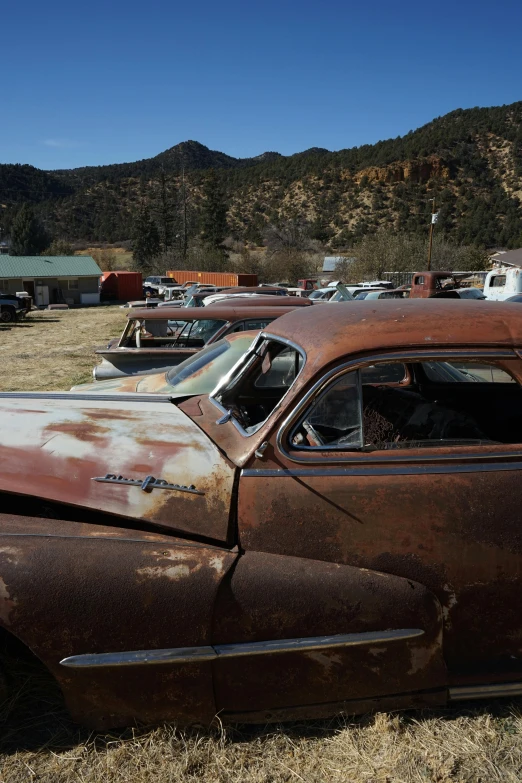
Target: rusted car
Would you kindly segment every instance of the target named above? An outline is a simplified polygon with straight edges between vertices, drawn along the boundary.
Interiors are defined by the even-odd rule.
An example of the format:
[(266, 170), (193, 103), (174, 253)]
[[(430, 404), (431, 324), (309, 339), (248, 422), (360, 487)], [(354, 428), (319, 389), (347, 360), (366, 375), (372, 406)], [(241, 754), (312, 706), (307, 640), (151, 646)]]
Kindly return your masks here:
[(156, 374), (164, 368), (175, 366), (199, 351), (206, 345), (215, 342), (225, 336), (238, 331), (262, 329), (276, 318), (292, 309), (293, 305), (285, 307), (275, 306), (243, 307), (223, 304), (206, 308), (204, 312), (193, 309), (181, 310), (165, 308), (131, 310), (127, 316), (127, 324), (120, 338), (112, 339), (106, 347), (97, 349), (95, 353), (102, 361), (92, 370), (95, 381), (140, 374)]
[(217, 713), (222, 721), (279, 721), (382, 709), (443, 705), (451, 701), (522, 693), (520, 594), (522, 575), (522, 540), (520, 529), (522, 450), (522, 312), (510, 304), (474, 302), (393, 300), (329, 305), (290, 311), (261, 332), (248, 352), (211, 394), (172, 401), (166, 395), (82, 395), (50, 392), (1, 394), (0, 465), (2, 504), (0, 535), (0, 622), (5, 637), (29, 648), (56, 678), (74, 719), (101, 729), (138, 720), (207, 724)]
[(73, 386), (70, 390), (78, 393), (101, 394), (114, 393), (167, 394), (173, 399), (189, 395), (210, 393), (246, 352), (258, 332), (252, 330), (233, 333), (222, 339), (209, 344), (182, 362), (160, 373), (147, 375), (135, 375)]

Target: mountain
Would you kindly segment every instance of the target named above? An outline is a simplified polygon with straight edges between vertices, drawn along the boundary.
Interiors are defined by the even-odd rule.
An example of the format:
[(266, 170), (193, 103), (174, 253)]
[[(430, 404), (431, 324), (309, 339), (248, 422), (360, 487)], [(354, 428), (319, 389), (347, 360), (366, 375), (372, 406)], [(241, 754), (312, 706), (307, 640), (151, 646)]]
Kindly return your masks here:
[(47, 172), (28, 166), (0, 165), (0, 224), (8, 228), (15, 210), (22, 201), (32, 201), (50, 229), (72, 240), (117, 242), (130, 238), (137, 205), (148, 201), (154, 213), (161, 199), (175, 209), (181, 170), (184, 170), (196, 231), (202, 181), (209, 169), (215, 170), (228, 202), (228, 223), (233, 237), (259, 243), (265, 226), (292, 218), (309, 222), (313, 235), (335, 248), (343, 249), (367, 233), (385, 227), (412, 232), (426, 231), (431, 207), (430, 199), (435, 197), (439, 216), (437, 228), (461, 242), (512, 247), (522, 246), (522, 101), (507, 106), (456, 110), (400, 137), (336, 152), (315, 147), (288, 157), (271, 151), (244, 160), (211, 150), (196, 141), (183, 142), (151, 158), (136, 162)]

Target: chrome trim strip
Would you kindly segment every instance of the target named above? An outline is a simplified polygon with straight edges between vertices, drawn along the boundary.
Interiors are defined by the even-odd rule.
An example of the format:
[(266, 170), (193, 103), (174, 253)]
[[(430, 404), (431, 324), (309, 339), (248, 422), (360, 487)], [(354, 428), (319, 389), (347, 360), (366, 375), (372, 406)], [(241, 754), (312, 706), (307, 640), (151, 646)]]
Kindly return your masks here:
[(323, 636), (244, 643), (169, 649), (128, 651), (112, 653), (88, 654), (69, 656), (60, 661), (61, 665), (72, 668), (90, 668), (158, 664), (176, 664), (205, 662), (226, 658), (305, 651), (303, 652), (325, 649), (404, 641), (422, 636), (425, 632), (420, 629), (397, 629), (392, 630)]
[(129, 392), (116, 394), (99, 394), (95, 392), (91, 393), (61, 392), (0, 392), (0, 400), (4, 398), (12, 398), (40, 400), (46, 399), (59, 400), (103, 401), (128, 402), (171, 403), (170, 397), (165, 395), (143, 394)]
[(412, 639), (423, 635), (424, 631), (420, 629), (399, 629), (393, 630), (312, 637), (223, 645), (213, 645), (218, 657), (240, 657), (278, 653), (320, 650), (341, 647), (361, 646), (367, 644), (375, 644)]
[[(414, 361), (421, 361), (427, 359), (469, 358), (478, 359), (517, 359), (514, 349), (503, 349), (481, 350), (476, 354), (472, 350), (416, 349), (412, 347), (411, 351), (404, 351), (392, 353), (379, 354), (351, 360), (334, 368), (324, 375), (311, 387), (291, 413), (284, 419), (277, 432), (276, 443), (279, 450), (289, 461), (301, 464), (309, 464), (311, 457), (299, 456), (297, 451), (288, 451), (284, 445), (284, 437), (300, 416), (303, 410), (320, 389), (335, 377), (340, 376), (353, 369), (357, 369), (376, 362)], [(313, 460), (321, 464), (334, 462), (353, 463), (399, 462), (412, 461), (411, 457), (399, 455), (391, 455), (384, 457), (361, 456), (359, 451), (354, 459), (353, 452), (346, 452), (349, 456), (343, 458), (342, 451), (337, 451), (335, 457), (322, 457), (318, 448), (318, 454)], [(456, 456), (429, 455), (417, 458), (425, 461), (438, 460), (476, 458), (469, 455), (460, 454)], [(522, 456), (522, 451), (516, 451), (512, 456)], [(312, 454), (313, 450), (306, 450), (305, 454)]]
[(450, 701), (477, 700), (482, 699), (522, 695), (522, 682), (516, 682), (514, 683), (502, 683), (487, 685), (465, 686), (449, 688), (448, 695)]
[(177, 664), (206, 662), (214, 660), (216, 656), (214, 649), (210, 646), (132, 651), (110, 653), (75, 655), (64, 658), (60, 662), (62, 666), (73, 668), (92, 668), (173, 663)]
[[(246, 478), (255, 477), (259, 478), (278, 477), (333, 477), (383, 475), (405, 475), (442, 474), (447, 472), (458, 473), (490, 472), (501, 471), (517, 471), (522, 470), (522, 462), (510, 462), (457, 464), (391, 465), (372, 465), (367, 462), (360, 466), (332, 468), (318, 466), (313, 468), (269, 469), (245, 469), (241, 470), (241, 476)], [(484, 455), (477, 455), (474, 459), (486, 459)], [(509, 456), (522, 457), (522, 452), (518, 453)], [(490, 458), (495, 455), (485, 455)], [(458, 459), (463, 459), (462, 455)]]

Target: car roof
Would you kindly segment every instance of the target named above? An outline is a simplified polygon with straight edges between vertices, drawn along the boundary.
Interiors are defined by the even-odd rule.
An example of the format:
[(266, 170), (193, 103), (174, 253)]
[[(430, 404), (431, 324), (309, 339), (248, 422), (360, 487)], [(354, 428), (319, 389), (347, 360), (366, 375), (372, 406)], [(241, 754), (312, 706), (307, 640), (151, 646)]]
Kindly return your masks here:
[(296, 308), (290, 304), (286, 307), (276, 306), (264, 306), (253, 307), (227, 306), (223, 304), (201, 308), (173, 308), (163, 307), (159, 309), (155, 308), (146, 308), (130, 310), (127, 315), (127, 319), (165, 320), (188, 321), (215, 319), (234, 322), (239, 320), (266, 317), (278, 317)]
[(347, 354), (398, 348), (446, 346), (481, 347), (522, 347), (522, 310), (502, 302), (489, 302), (486, 309), (482, 300), (464, 299), (384, 299), (377, 304), (373, 301), (358, 300), (333, 304), (325, 303), (322, 307), (297, 309), (283, 316), (266, 328), (266, 332), (292, 341), (305, 350), (307, 355), (307, 364), (315, 373), (320, 365), (326, 365)]
[(211, 305), (205, 306), (205, 308), (231, 306), (234, 302), (238, 302), (237, 306), (255, 308), (262, 306), (275, 307), (310, 307), (311, 303), (307, 298), (284, 296), (276, 296), (272, 295), (266, 296), (256, 294), (252, 296), (229, 296), (219, 300), (214, 301)]

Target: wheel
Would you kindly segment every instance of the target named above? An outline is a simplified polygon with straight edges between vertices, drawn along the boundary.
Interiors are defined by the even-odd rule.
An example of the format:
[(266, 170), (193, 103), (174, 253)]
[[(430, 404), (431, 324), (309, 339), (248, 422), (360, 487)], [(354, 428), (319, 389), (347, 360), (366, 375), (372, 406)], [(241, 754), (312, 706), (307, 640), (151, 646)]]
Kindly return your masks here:
[(5, 323), (10, 323), (16, 321), (16, 311), (12, 308), (3, 308), (0, 313), (0, 322)]

